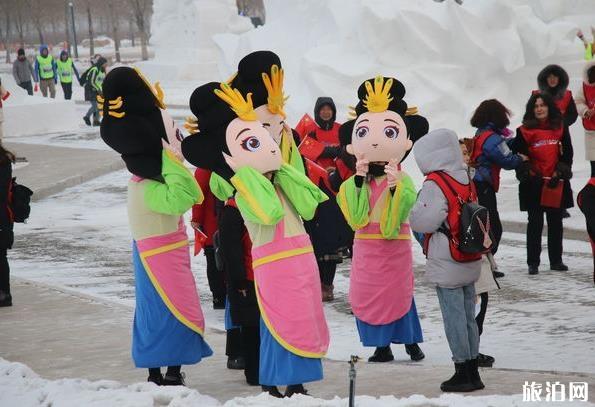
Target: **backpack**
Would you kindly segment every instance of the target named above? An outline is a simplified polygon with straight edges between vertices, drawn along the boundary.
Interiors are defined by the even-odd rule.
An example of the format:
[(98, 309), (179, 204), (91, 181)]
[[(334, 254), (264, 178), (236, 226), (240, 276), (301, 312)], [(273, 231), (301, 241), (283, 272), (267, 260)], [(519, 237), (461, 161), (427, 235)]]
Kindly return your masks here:
[[(433, 172), (428, 175), (426, 179), (435, 182), (439, 187), (447, 199), (448, 205), (447, 227), (443, 224), (438, 231), (448, 236), (451, 256), (456, 262), (470, 262), (478, 260), (491, 249), (494, 241), (490, 226), (489, 210), (477, 203), (477, 197), (474, 185), (470, 179), (468, 186), (462, 184), (444, 172)], [(427, 256), (430, 235), (425, 237), (424, 244), (424, 252)]]
[(9, 215), (12, 221), (18, 223), (26, 223), (31, 211), (30, 202), (33, 191), (27, 187), (16, 182), (16, 177), (13, 177), (9, 185), (8, 204)]

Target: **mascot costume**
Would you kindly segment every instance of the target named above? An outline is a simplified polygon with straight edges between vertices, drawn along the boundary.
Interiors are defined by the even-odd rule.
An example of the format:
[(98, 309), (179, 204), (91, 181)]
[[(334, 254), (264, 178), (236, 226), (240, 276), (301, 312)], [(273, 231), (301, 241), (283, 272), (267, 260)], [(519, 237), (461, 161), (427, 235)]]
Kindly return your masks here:
[[(97, 98), (104, 117), (100, 129), (102, 139), (121, 156), (132, 175), (128, 185), (128, 212), (133, 241), (132, 249), (135, 278), (136, 301), (132, 343), (132, 356), (137, 367), (149, 369), (149, 380), (159, 385), (184, 385), (180, 365), (199, 363), (203, 357), (212, 356), (212, 351), (204, 339), (204, 319), (190, 263), (189, 244), (182, 215), (195, 204), (202, 202), (203, 196), (194, 177), (183, 164), (181, 149), (182, 134), (165, 110), (162, 91), (157, 84), (154, 88), (138, 70), (127, 67), (117, 67), (106, 76), (103, 87), (103, 97)], [(162, 366), (169, 366), (164, 377), (159, 370)]]
[(328, 199), (305, 175), (283, 161), (282, 150), (257, 117), (250, 94), (244, 95), (226, 83), (209, 83), (196, 89), (190, 101), (195, 103), (193, 111), (197, 117), (199, 131), (185, 139), (181, 150), (188, 161), (200, 168), (210, 169), (229, 185), (229, 189), (244, 220), (252, 243), (251, 251), (256, 295), (262, 318), (260, 325), (260, 384), (272, 394), (279, 396), (277, 385), (287, 385), (286, 396), (306, 392), (302, 383), (323, 379), (321, 358), (326, 354), (329, 342), (329, 334), (323, 310), (318, 272), (312, 246), (303, 226), (302, 219), (312, 219), (319, 203)]
[(414, 278), (412, 264), (411, 232), (408, 222), (408, 214), (416, 199), (416, 190), (411, 178), (400, 169), (400, 164), (410, 151), (414, 142), (428, 132), (428, 123), (426, 119), (416, 114), (417, 108), (408, 108), (404, 100), (405, 88), (397, 79), (379, 76), (363, 83), (358, 90), (359, 102), (355, 108), (355, 119), (343, 124), (340, 131), (341, 143), (349, 153), (356, 157), (356, 174), (348, 179), (341, 185), (337, 200), (346, 219), (355, 232), (350, 280), (349, 300), (355, 317), (360, 339), (363, 345), (377, 347), (369, 362), (387, 362), (394, 359), (390, 343), (403, 343), (412, 360), (420, 360), (425, 357), (418, 345), (423, 339), (414, 299)]

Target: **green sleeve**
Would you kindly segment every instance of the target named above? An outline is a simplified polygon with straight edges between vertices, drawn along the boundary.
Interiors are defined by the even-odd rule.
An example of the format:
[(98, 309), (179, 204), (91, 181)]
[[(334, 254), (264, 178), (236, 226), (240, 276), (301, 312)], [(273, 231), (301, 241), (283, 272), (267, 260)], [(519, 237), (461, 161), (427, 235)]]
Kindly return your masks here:
[(270, 225), (275, 225), (284, 217), (284, 211), (281, 202), (271, 181), (251, 167), (241, 167), (230, 180), (237, 191), (235, 197), (237, 206), (245, 220), (259, 224)]
[(214, 172), (210, 176), (209, 185), (211, 191), (216, 198), (221, 201), (225, 201), (234, 195), (236, 189), (230, 183), (220, 176)]
[(191, 172), (180, 162), (168, 152), (163, 150), (162, 175), (165, 181), (164, 183), (152, 180), (149, 180), (146, 186), (144, 194), (144, 199), (147, 206), (153, 211), (160, 213), (172, 215), (182, 215), (194, 205), (202, 202), (204, 198), (199, 186)]
[(306, 220), (311, 220), (314, 216), (317, 208), (320, 203), (328, 200), (328, 197), (302, 173), (294, 167), (288, 164), (283, 164), (279, 170), (275, 173), (274, 183), (280, 187), (300, 216)]
[(380, 227), (383, 238), (388, 239), (398, 239), (401, 225), (408, 217), (409, 213), (416, 201), (416, 191), (412, 180), (407, 174), (397, 184), (394, 193), (388, 192), (380, 220)]
[(370, 210), (369, 203), (369, 196), (370, 194), (368, 185), (365, 181), (361, 188), (358, 188), (355, 183), (355, 176), (352, 176), (343, 182), (337, 195), (337, 201), (342, 212), (346, 220), (353, 230), (357, 230), (366, 226), (369, 222), (369, 214)]

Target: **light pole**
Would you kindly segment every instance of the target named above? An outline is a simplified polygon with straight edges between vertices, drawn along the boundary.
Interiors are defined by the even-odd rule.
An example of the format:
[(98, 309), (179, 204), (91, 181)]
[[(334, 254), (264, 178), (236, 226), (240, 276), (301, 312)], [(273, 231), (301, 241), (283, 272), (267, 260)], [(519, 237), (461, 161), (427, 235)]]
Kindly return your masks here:
[(74, 10), (74, 6), (72, 2), (69, 2), (69, 5), (71, 17), (73, 36), (73, 40), (74, 52), (75, 58), (79, 59), (78, 58), (78, 48), (76, 34), (75, 21)]

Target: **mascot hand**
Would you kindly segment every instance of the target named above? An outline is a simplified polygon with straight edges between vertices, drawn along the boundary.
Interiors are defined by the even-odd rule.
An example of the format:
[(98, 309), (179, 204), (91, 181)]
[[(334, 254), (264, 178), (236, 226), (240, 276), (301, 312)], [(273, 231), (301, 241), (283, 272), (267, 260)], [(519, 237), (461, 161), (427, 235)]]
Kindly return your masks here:
[(390, 189), (394, 188), (397, 184), (403, 177), (403, 172), (398, 169), (398, 162), (395, 160), (390, 160), (384, 169), (387, 176), (387, 182)]
[(356, 175), (359, 176), (365, 177), (367, 175), (369, 168), (369, 162), (370, 161), (365, 158), (364, 154), (356, 154)]

